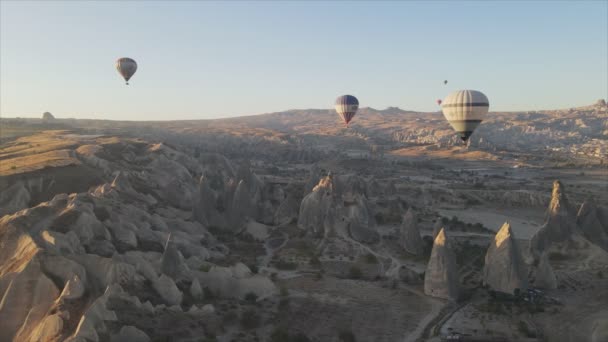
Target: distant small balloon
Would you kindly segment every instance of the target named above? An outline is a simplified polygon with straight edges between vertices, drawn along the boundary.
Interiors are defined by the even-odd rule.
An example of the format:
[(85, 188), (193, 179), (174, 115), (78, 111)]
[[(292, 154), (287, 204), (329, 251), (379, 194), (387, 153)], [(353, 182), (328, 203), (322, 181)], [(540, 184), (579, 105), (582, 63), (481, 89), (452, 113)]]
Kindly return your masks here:
[(344, 121), (347, 126), (353, 118), (358, 110), (359, 102), (357, 98), (351, 95), (344, 95), (337, 98), (335, 104), (335, 109), (338, 114)]
[(436, 101), (438, 105), (441, 105), (442, 101), (441, 99), (437, 99)]
[(117, 70), (125, 80), (125, 81), (128, 86), (128, 82), (130, 79), (135, 73), (137, 69), (137, 63), (133, 59), (126, 57), (122, 57), (124, 58), (119, 58), (116, 62), (116, 68)]
[(448, 80), (444, 80), (444, 85), (448, 83)]

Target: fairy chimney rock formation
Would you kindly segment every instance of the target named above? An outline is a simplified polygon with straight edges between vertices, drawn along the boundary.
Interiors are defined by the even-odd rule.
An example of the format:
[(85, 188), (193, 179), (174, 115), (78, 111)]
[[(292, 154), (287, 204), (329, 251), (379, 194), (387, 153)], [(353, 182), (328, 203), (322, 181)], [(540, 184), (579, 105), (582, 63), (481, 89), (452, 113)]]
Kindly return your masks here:
[(455, 263), (455, 257), (448, 244), (447, 237), (444, 229), (441, 229), (434, 241), (432, 252), (426, 270), (424, 284), (424, 291), (426, 295), (450, 300), (454, 301), (458, 299), (459, 295), (459, 282), (457, 266)]
[(409, 208), (403, 218), (400, 234), (400, 243), (403, 248), (409, 253), (416, 255), (422, 254), (423, 250), (423, 243), (418, 226), (417, 218), (411, 207)]
[(496, 234), (494, 239), (487, 251), (485, 258), (485, 262), (483, 274), (483, 283), (495, 291), (512, 294), (517, 290), (523, 291), (528, 288), (527, 272), (520, 249), (514, 235), (509, 223), (504, 223), (500, 230)]

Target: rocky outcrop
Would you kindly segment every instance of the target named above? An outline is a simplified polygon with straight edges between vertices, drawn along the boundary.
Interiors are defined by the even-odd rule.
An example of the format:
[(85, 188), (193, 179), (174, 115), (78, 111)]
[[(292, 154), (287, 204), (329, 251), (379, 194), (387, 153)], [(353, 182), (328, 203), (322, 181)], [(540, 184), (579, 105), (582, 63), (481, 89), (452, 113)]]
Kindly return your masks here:
[(416, 216), (412, 208), (409, 208), (405, 215), (404, 215), (400, 231), (400, 243), (403, 248), (409, 253), (415, 255), (420, 255), (423, 253), (424, 245), (418, 227), (418, 221)]
[[(24, 268), (16, 272), (5, 274), (0, 278), (0, 319), (0, 341), (10, 341), (16, 338), (20, 341), (19, 334), (23, 339), (23, 334), (28, 334), (40, 324), (44, 324), (44, 320), (47, 313), (60, 293), (52, 281), (42, 272), (40, 264), (36, 257), (26, 264)], [(47, 328), (42, 328), (42, 330), (47, 330)], [(43, 334), (50, 333), (48, 331)]]
[(253, 216), (252, 214), (255, 212), (249, 190), (249, 186), (244, 180), (240, 180), (238, 184), (234, 193), (231, 205), (230, 216), (230, 230), (236, 233), (242, 229), (246, 219)]
[(203, 299), (203, 291), (199, 281), (196, 277), (192, 282), (192, 283), (189, 290), (190, 294), (194, 300), (199, 300)]
[(600, 210), (592, 201), (585, 201), (581, 206), (578, 212), (577, 219), (577, 223), (585, 237), (590, 241), (607, 251), (608, 251), (608, 226), (604, 226), (600, 220), (601, 215)]
[(571, 235), (578, 231), (576, 220), (576, 210), (570, 203), (566, 195), (564, 187), (560, 181), (556, 180), (553, 184), (551, 201), (546, 215), (546, 219), (544, 224), (532, 238), (530, 244), (530, 251), (533, 256), (537, 257), (552, 244), (565, 241), (571, 237)]
[(150, 340), (147, 334), (133, 326), (123, 326), (120, 330), (118, 334), (111, 336), (111, 342), (149, 342)]
[(181, 253), (178, 249), (172, 237), (174, 235), (170, 234), (165, 245), (165, 249), (163, 254), (161, 258), (161, 268), (160, 266), (161, 273), (165, 274), (174, 279), (180, 279), (184, 277), (189, 277), (190, 270), (188, 268)]
[(520, 248), (509, 223), (505, 223), (496, 234), (494, 239), (487, 251), (485, 258), (485, 263), (483, 273), (483, 281), (484, 285), (489, 286), (492, 290), (510, 294), (514, 294), (516, 290), (524, 292), (528, 287), (527, 269), (523, 261)]
[(535, 274), (534, 285), (539, 288), (548, 289), (557, 289), (557, 279), (552, 267), (547, 256), (547, 253), (543, 253), (537, 266)]
[(103, 295), (96, 299), (90, 307), (86, 311), (81, 318), (74, 334), (67, 341), (75, 342), (78, 341), (99, 341), (99, 334), (108, 334), (108, 328), (105, 322), (112, 321), (117, 321), (118, 319), (115, 312), (107, 308), (108, 299), (112, 296), (117, 295), (123, 291), (119, 285), (114, 285), (107, 288), (106, 289)]
[(311, 193), (304, 197), (300, 206), (298, 221), (298, 226), (320, 236), (346, 236), (361, 242), (372, 243), (378, 241), (379, 236), (375, 228), (375, 224), (371, 210), (367, 200), (365, 182), (357, 176), (348, 175), (335, 177), (330, 174), (321, 180)]
[(424, 291), (426, 295), (450, 300), (454, 301), (458, 299), (460, 294), (460, 288), (457, 268), (454, 255), (448, 244), (447, 237), (444, 229), (441, 229), (434, 241), (433, 247), (425, 274), (424, 285)]
[(44, 112), (42, 116), (42, 119), (46, 121), (53, 120), (56, 118), (49, 112)]
[(297, 199), (295, 195), (289, 194), (281, 203), (277, 209), (274, 215), (274, 224), (277, 225), (287, 224), (290, 223), (298, 218), (300, 203)]
[(238, 262), (235, 266), (227, 267), (214, 266), (207, 272), (201, 272), (197, 275), (201, 284), (205, 284), (214, 294), (227, 298), (244, 298), (247, 293), (254, 293), (260, 298), (266, 297), (277, 293), (277, 288), (271, 280), (264, 276), (253, 274), (246, 265)]
[(183, 298), (183, 294), (177, 287), (174, 281), (169, 277), (163, 274), (152, 284), (154, 288), (159, 295), (167, 305), (177, 305), (181, 304)]

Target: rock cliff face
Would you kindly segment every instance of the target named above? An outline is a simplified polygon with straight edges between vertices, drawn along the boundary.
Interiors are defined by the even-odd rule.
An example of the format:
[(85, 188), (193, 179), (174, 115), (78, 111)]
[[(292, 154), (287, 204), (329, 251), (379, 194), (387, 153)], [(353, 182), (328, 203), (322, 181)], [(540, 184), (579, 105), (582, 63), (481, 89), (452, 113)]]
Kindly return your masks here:
[(424, 282), (424, 291), (426, 295), (455, 301), (459, 298), (460, 288), (457, 268), (454, 255), (448, 244), (447, 237), (444, 229), (441, 229), (434, 241), (433, 247), (426, 271)]
[(310, 194), (305, 196), (300, 206), (298, 221), (298, 226), (320, 236), (328, 236), (333, 235), (349, 237), (361, 242), (374, 243), (379, 239), (372, 213), (367, 199), (365, 182), (357, 176), (352, 175), (334, 176), (330, 174), (319, 181)]
[(419, 255), (423, 253), (424, 245), (418, 227), (418, 223), (417, 218), (412, 208), (409, 208), (403, 218), (400, 233), (400, 244), (407, 252), (415, 255)]
[(519, 246), (509, 223), (505, 223), (497, 233), (486, 253), (483, 275), (483, 281), (484, 285), (489, 286), (492, 290), (512, 294), (517, 290), (524, 291), (528, 288), (527, 269), (524, 263)]
[[(223, 259), (227, 250), (199, 221), (191, 221), (187, 210), (192, 207), (192, 195), (197, 193), (191, 174), (202, 173), (203, 168), (168, 146), (138, 144), (106, 146), (95, 149), (97, 157), (116, 171), (105, 175), (111, 180), (85, 192), (55, 195), (51, 200), (0, 218), (0, 341), (84, 341), (115, 340), (146, 341), (156, 334), (156, 327), (144, 324), (122, 326), (119, 317), (127, 312), (137, 318), (155, 312), (178, 315), (203, 297), (203, 289), (208, 288), (221, 298), (242, 298), (250, 291), (260, 297), (276, 294), (276, 286), (265, 276), (252, 274), (245, 265), (239, 264), (227, 267), (212, 266), (209, 272), (200, 271), (200, 265), (211, 258)], [(226, 193), (215, 194), (211, 184), (212, 177), (204, 178), (197, 191), (202, 194), (198, 204), (212, 202), (217, 205), (220, 198), (225, 203), (244, 200), (223, 197)], [(216, 206), (201, 206), (193, 212), (198, 218), (213, 221), (212, 210), (221, 215)], [(209, 310), (190, 310), (193, 317), (207, 317)], [(123, 160), (129, 160), (130, 169), (121, 169)], [(199, 329), (196, 336), (204, 335), (204, 328)]]
[(576, 210), (570, 203), (566, 195), (565, 190), (561, 182), (557, 180), (553, 183), (552, 198), (547, 213), (545, 223), (541, 228), (532, 238), (530, 245), (531, 255), (538, 256), (553, 243), (565, 241), (578, 231), (576, 220)]

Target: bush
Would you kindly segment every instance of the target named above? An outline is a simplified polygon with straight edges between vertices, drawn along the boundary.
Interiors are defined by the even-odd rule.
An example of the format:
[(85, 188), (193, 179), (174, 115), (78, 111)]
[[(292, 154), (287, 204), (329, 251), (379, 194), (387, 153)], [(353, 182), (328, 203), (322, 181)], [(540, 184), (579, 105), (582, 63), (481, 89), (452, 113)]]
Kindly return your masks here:
[(246, 329), (251, 329), (255, 328), (259, 326), (260, 319), (256, 311), (252, 310), (246, 310), (241, 316), (241, 326)]
[(352, 331), (342, 331), (340, 332), (339, 332), (338, 336), (341, 342), (356, 342), (356, 339)]
[(374, 264), (378, 262), (378, 261), (377, 257), (373, 254), (371, 253), (369, 253), (365, 255), (365, 262), (369, 264)]
[(272, 342), (290, 342), (290, 338), (289, 335), (285, 329), (278, 327), (271, 333), (270, 340)]
[(227, 324), (230, 324), (236, 321), (238, 317), (237, 313), (234, 311), (228, 311), (223, 317), (223, 322)]
[(520, 320), (518, 323), (518, 330), (525, 336), (529, 338), (535, 338), (537, 337), (535, 331), (533, 331), (531, 330), (526, 322)]
[(254, 303), (257, 301), (258, 296), (253, 292), (249, 292), (245, 294), (244, 298), (247, 302)]
[(288, 262), (283, 260), (279, 260), (276, 264), (276, 267), (280, 270), (294, 270), (297, 268), (297, 264), (292, 262)]
[(291, 342), (310, 342), (311, 340), (305, 335), (301, 333), (298, 333), (292, 336), (294, 337), (291, 338)]
[(316, 255), (310, 258), (309, 264), (314, 267), (320, 267), (321, 265), (321, 263), (318, 257)]
[(349, 270), (349, 278), (354, 279), (359, 279), (362, 277), (362, 273), (361, 269), (356, 266), (352, 266)]
[(203, 290), (204, 298), (208, 300), (211, 300), (215, 298), (216, 296), (214, 292), (210, 289), (208, 287), (204, 287)]

